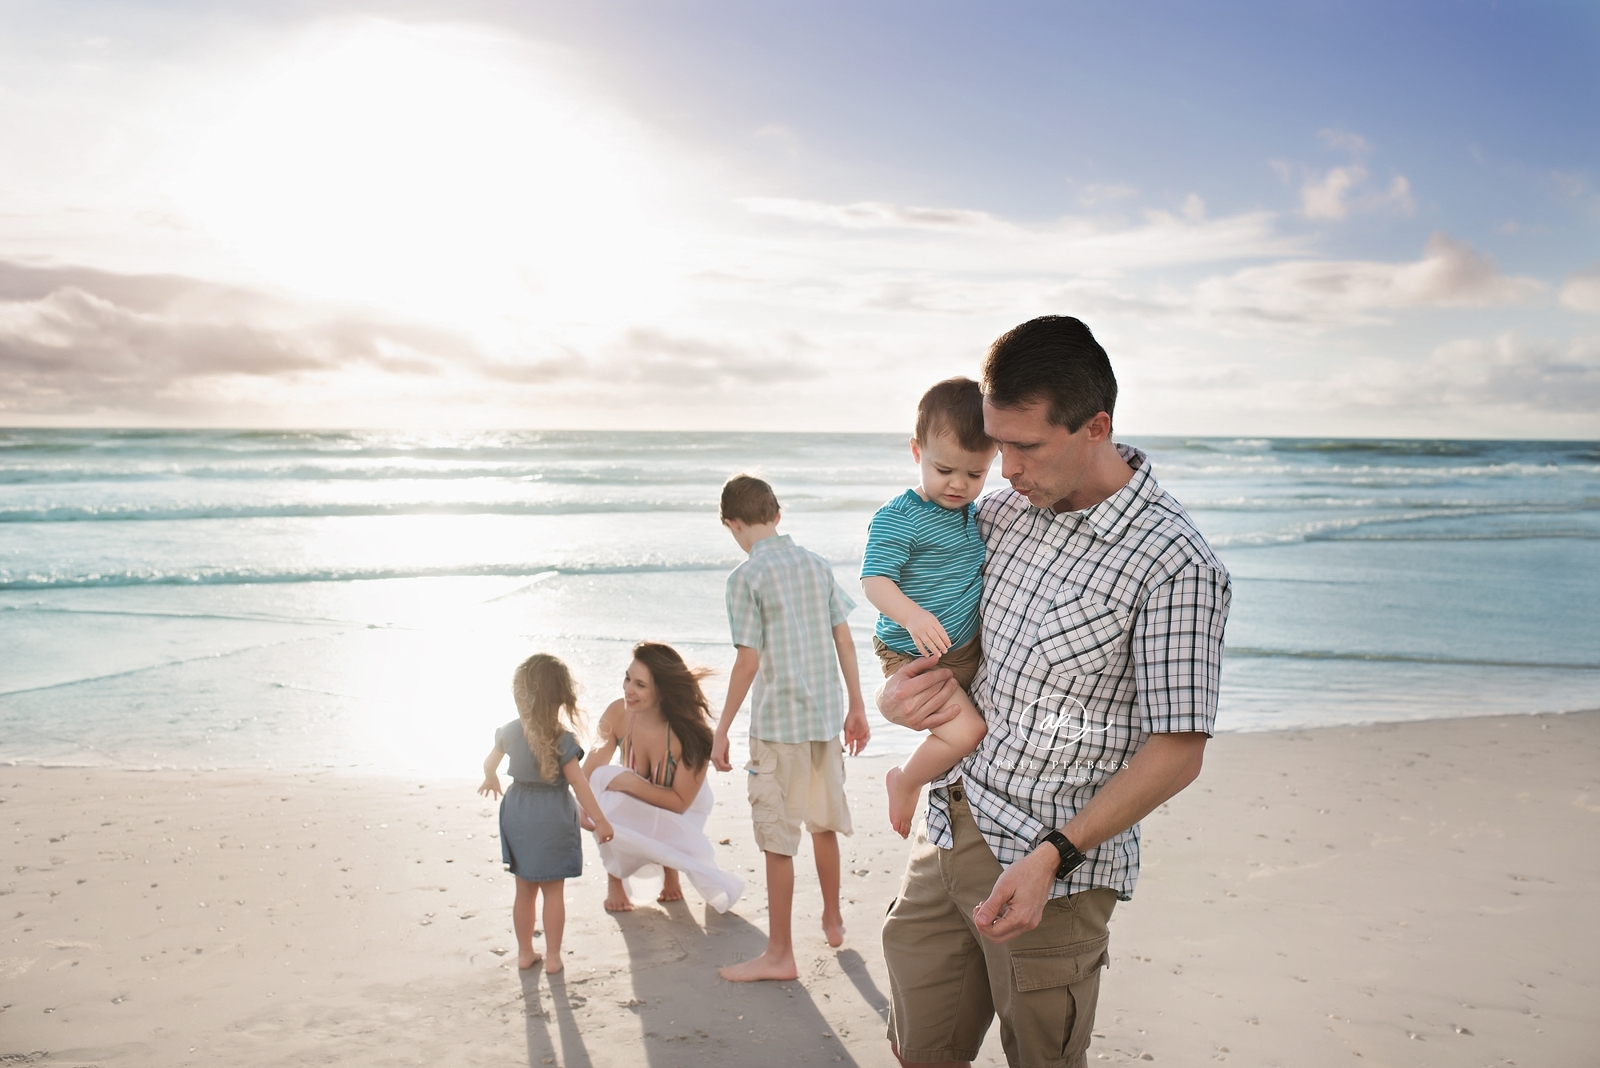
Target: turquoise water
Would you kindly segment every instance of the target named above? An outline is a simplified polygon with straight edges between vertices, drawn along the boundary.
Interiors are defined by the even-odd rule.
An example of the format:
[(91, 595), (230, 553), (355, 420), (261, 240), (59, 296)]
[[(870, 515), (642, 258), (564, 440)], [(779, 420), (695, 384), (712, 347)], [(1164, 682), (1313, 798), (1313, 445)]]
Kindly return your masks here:
[[(369, 432), (340, 433), (0, 430), (0, 760), (187, 767), (333, 767), (470, 775), (497, 724), (510, 718), (509, 671), (527, 652), (546, 648), (571, 662), (595, 714), (614, 696), (632, 643), (647, 638), (673, 642), (690, 660), (724, 670), (732, 663), (722, 604), (723, 578), (741, 554), (715, 518), (716, 491), (728, 473), (753, 469), (773, 482), (785, 507), (784, 531), (829, 559), (861, 607), (852, 618), (870, 691), (879, 676), (868, 646), (873, 616), (854, 579), (870, 512), (916, 478), (901, 437), (884, 435)], [(1219, 730), (1234, 730), (1592, 707), (1600, 704), (1600, 452), (1595, 443), (1146, 438), (1156, 477), (1187, 507), (1236, 577)], [(904, 753), (915, 736), (877, 721), (873, 750)]]

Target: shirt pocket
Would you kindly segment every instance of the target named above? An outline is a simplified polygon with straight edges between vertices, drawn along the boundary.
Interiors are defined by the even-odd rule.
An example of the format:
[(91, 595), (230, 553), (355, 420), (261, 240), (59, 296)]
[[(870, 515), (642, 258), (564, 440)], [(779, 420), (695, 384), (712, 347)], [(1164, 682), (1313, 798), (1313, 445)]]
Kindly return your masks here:
[(1108, 605), (1082, 596), (1053, 605), (1041, 621), (1036, 634), (1035, 647), (1050, 669), (1052, 677), (1094, 675), (1104, 670), (1122, 643), (1127, 630), (1128, 616)]

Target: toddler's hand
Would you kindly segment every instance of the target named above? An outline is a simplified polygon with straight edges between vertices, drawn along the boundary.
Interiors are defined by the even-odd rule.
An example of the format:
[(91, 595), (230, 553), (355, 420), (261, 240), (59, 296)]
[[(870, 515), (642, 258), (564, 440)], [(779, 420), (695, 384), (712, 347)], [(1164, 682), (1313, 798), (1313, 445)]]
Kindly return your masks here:
[(919, 615), (912, 618), (906, 628), (920, 653), (925, 656), (942, 656), (951, 649), (951, 642), (947, 633), (936, 617), (930, 612), (922, 611)]
[(480, 795), (487, 796), (501, 797), (503, 792), (497, 776), (491, 774), (485, 778), (484, 782), (480, 786), (477, 791)]

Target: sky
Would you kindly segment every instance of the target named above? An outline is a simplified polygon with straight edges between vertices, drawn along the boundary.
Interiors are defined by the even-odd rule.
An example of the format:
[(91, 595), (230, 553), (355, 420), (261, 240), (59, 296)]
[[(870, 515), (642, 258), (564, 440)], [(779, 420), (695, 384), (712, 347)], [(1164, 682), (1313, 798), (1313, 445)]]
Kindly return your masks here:
[(1600, 438), (1600, 8), (1590, 3), (1172, 3), (607, 0), (603, 2), (0, 2), (0, 426), (476, 427), (902, 431), (925, 387), (949, 374), (973, 375), (993, 338), (1036, 314), (1078, 315), (1105, 345), (1120, 381), (1119, 434)]

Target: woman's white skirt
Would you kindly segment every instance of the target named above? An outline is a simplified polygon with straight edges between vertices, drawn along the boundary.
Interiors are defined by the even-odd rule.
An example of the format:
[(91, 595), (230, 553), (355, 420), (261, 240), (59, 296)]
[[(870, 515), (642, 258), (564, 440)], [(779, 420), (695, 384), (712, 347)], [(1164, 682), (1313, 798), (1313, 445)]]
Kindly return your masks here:
[(677, 869), (718, 913), (726, 912), (742, 895), (744, 879), (720, 868), (704, 829), (715, 799), (707, 780), (686, 812), (677, 814), (621, 792), (606, 789), (616, 775), (633, 773), (615, 763), (596, 768), (590, 777), (591, 786), (614, 831), (613, 841), (598, 846), (602, 863), (609, 874), (624, 879), (661, 879), (664, 866)]

